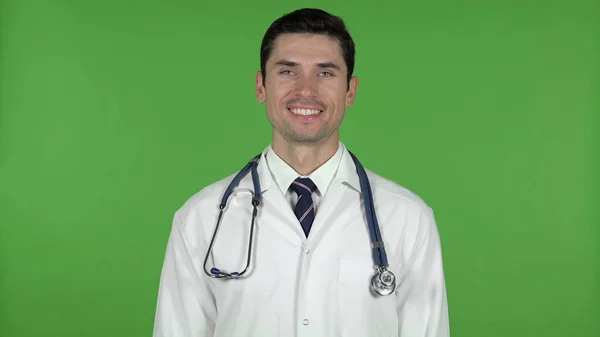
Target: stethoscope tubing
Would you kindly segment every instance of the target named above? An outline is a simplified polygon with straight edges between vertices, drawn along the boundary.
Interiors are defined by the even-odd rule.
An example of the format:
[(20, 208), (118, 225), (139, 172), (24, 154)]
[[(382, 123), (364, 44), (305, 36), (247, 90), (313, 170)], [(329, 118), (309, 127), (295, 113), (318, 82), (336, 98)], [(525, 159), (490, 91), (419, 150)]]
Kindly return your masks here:
[[(256, 220), (260, 203), (261, 193), (257, 167), (261, 154), (253, 158), (238, 172), (229, 185), (226, 190), (219, 205), (219, 214), (203, 264), (203, 269), (206, 275), (212, 278), (223, 279), (223, 278), (234, 279), (238, 278), (245, 274), (248, 270), (251, 262), (253, 242)], [(214, 267), (208, 271), (206, 267), (209, 257), (212, 252), (213, 248), (224, 214), (228, 201), (234, 189), (248, 172), (251, 171), (254, 191), (251, 203), (253, 208), (251, 222), (248, 248), (245, 268), (240, 272), (233, 272), (229, 273)], [(395, 288), (395, 276), (389, 271), (387, 271), (388, 263), (386, 254), (375, 210), (372, 191), (366, 172), (357, 158), (352, 152), (348, 151), (350, 154), (355, 164), (360, 183), (365, 211), (365, 215), (368, 226), (372, 249), (372, 257), (377, 270), (377, 274), (372, 279), (371, 285), (373, 290), (382, 295), (389, 295)]]

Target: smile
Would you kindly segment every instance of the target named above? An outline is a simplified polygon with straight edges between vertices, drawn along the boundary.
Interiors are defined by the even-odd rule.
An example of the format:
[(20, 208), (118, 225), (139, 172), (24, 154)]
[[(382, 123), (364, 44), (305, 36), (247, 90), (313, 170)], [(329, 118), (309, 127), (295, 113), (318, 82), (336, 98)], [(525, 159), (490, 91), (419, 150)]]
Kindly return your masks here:
[(299, 109), (293, 108), (295, 109), (287, 109), (290, 111), (295, 114), (300, 115), (306, 116), (315, 115), (320, 113), (324, 110), (312, 109)]

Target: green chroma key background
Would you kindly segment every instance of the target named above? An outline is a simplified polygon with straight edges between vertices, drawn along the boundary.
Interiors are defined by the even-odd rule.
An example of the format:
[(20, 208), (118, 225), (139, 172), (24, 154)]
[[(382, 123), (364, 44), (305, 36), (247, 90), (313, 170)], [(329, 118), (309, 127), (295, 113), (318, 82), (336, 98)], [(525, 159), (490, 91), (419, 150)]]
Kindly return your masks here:
[(259, 66), (259, 47), (264, 31), (275, 18), (298, 7), (321, 7), (344, 17), (357, 44), (356, 74), (360, 80), (356, 105), (349, 109), (341, 131), (342, 140), (369, 168), (415, 191), (435, 209), (443, 246), (453, 337), (587, 337), (600, 336), (599, 235), (599, 54), (600, 28), (597, 0), (408, 2), (404, 1), (205, 2), (201, 1), (43, 1), (1, 0), (0, 7), (0, 336), (146, 337), (151, 335), (159, 276), (173, 213), (193, 192), (236, 171), (270, 142), (270, 128), (263, 107), (255, 101), (254, 78)]

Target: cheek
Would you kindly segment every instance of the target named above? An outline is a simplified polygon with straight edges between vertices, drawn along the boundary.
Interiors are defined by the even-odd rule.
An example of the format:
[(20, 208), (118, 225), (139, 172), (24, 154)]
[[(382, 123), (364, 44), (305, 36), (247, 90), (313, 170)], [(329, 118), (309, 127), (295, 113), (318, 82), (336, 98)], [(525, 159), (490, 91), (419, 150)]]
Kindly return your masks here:
[(346, 100), (346, 87), (337, 82), (333, 83), (325, 83), (321, 86), (319, 92), (324, 96), (322, 97), (327, 97), (331, 100), (337, 102)]
[(281, 110), (283, 105), (285, 101), (284, 96), (285, 98), (284, 92), (281, 87), (277, 88), (273, 86), (274, 87), (268, 87), (266, 93), (266, 104), (267, 112), (272, 116), (279, 115), (279, 111)]
[(339, 90), (339, 88), (335, 88), (335, 89), (330, 91), (328, 94), (328, 99), (330, 102), (330, 104), (334, 104), (336, 110), (343, 110), (345, 106), (346, 102), (346, 91), (344, 90)]
[(284, 85), (281, 85), (277, 86), (267, 87), (267, 94), (266, 96), (267, 100), (267, 104), (271, 105), (272, 106), (280, 105), (284, 103), (286, 98), (289, 96), (290, 88), (289, 88)]

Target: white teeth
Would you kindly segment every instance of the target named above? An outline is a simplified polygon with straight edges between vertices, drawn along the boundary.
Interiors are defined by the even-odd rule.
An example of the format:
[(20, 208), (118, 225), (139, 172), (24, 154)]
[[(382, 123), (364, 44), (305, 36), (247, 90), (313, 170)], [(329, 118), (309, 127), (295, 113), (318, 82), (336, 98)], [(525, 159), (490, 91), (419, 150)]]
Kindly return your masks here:
[(293, 113), (303, 115), (312, 115), (317, 114), (321, 112), (321, 110), (305, 109), (290, 109)]

